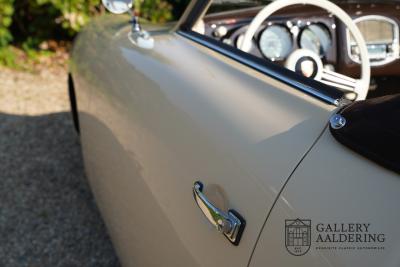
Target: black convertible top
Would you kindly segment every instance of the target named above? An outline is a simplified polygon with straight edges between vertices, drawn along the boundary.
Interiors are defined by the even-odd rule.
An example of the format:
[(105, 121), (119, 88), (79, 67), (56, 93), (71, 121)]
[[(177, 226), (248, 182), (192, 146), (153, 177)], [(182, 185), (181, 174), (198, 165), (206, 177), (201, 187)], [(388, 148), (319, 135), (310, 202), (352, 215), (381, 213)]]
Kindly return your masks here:
[(338, 112), (346, 119), (346, 123), (344, 127), (337, 129), (330, 127), (331, 132), (338, 141), (351, 149), (377, 163), (395, 172), (400, 173), (400, 94), (396, 94), (367, 100), (363, 101), (355, 102)]

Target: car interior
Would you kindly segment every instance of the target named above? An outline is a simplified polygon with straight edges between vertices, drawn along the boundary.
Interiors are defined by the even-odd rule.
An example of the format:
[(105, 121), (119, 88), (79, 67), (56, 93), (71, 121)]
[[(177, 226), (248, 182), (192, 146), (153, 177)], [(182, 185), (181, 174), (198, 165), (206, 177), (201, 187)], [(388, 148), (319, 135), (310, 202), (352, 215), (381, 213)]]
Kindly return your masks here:
[[(207, 36), (224, 44), (244, 51), (264, 60), (289, 69), (309, 78), (349, 93), (347, 97), (353, 100), (360, 94), (356, 89), (363, 81), (367, 96), (359, 99), (371, 98), (398, 93), (400, 80), (399, 37), (400, 2), (392, 1), (368, 1), (364, 0), (330, 1), (342, 10), (338, 10), (315, 0), (310, 0), (310, 4), (299, 4), (306, 1), (297, 1), (287, 0), (287, 5), (273, 7), (274, 2), (283, 1), (223, 1), (217, 0), (212, 2), (204, 16), (195, 23), (192, 30), (196, 32)], [(359, 39), (350, 22), (346, 18), (346, 14), (361, 33), (363, 41)], [(366, 48), (363, 60), (362, 41)]]

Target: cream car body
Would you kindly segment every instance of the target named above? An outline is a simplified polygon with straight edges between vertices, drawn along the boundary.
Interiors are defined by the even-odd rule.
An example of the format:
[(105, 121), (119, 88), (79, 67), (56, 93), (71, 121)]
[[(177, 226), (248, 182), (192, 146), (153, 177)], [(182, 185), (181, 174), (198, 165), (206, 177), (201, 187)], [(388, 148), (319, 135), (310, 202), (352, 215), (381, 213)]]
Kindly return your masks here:
[[(400, 177), (359, 156), (336, 142), (326, 129), (330, 117), (338, 108), (331, 103), (325, 102), (194, 41), (174, 27), (143, 26), (154, 39), (154, 48), (144, 49), (133, 44), (129, 37), (128, 17), (110, 15), (94, 20), (80, 35), (74, 47), (71, 68), (79, 114), (82, 147), (87, 174), (97, 202), (123, 266), (291, 266), (399, 266), (400, 260), (398, 254), (400, 235), (397, 224), (400, 219), (397, 205), (400, 201)], [(301, 257), (291, 256), (285, 248), (285, 219), (306, 218), (314, 221), (345, 222), (361, 221), (370, 223), (386, 235), (385, 251), (376, 252), (346, 253), (313, 250)], [(192, 190), (194, 181), (201, 181), (205, 186), (205, 195), (222, 210), (233, 208), (245, 218), (246, 224), (239, 246), (234, 246), (208, 223), (193, 199)]]

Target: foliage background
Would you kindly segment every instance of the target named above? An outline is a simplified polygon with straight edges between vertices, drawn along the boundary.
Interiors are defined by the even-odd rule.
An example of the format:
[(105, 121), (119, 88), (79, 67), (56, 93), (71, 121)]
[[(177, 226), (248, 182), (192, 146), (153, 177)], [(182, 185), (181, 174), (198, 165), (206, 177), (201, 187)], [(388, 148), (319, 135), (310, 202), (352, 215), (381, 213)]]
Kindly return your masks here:
[[(17, 67), (22, 64), (17, 59), (22, 57), (24, 62), (34, 61), (37, 57), (45, 55), (50, 55), (58, 49), (67, 47), (74, 37), (90, 19), (91, 17), (100, 15), (106, 12), (99, 0), (0, 0), (0, 65), (5, 65), (9, 67)], [(152, 22), (165, 22), (178, 19), (190, 0), (137, 0), (134, 4), (137, 12), (144, 18)]]

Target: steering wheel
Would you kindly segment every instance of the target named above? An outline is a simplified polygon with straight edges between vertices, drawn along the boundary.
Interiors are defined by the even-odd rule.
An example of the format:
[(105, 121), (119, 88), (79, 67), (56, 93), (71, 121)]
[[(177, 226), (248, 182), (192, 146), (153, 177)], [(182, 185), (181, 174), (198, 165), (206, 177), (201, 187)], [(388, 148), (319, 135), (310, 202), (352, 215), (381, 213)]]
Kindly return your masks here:
[(313, 78), (328, 85), (338, 88), (346, 92), (350, 96), (356, 94), (352, 99), (359, 100), (364, 100), (368, 92), (370, 81), (370, 63), (366, 44), (360, 31), (349, 15), (339, 7), (333, 3), (327, 0), (276, 0), (263, 8), (254, 18), (250, 24), (246, 32), (239, 48), (245, 52), (249, 52), (251, 48), (253, 38), (257, 30), (265, 20), (275, 12), (285, 7), (298, 4), (306, 4), (316, 6), (326, 10), (334, 15), (343, 22), (353, 36), (360, 51), (361, 65), (361, 79), (355, 79), (324, 68), (322, 61), (319, 55), (312, 51), (304, 49), (296, 49), (287, 59), (285, 66), (293, 71), (297, 71), (303, 67), (307, 68), (311, 67), (314, 71), (313, 75), (307, 75), (307, 71), (302, 71), (305, 76)]

